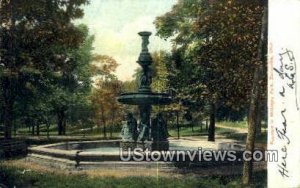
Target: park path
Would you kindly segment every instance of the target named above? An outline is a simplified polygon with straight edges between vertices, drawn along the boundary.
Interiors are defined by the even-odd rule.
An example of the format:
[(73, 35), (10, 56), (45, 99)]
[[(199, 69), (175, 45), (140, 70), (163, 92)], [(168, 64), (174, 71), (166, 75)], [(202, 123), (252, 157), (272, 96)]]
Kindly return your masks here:
[[(247, 127), (243, 128), (239, 127), (229, 126), (222, 125), (217, 123), (216, 126), (217, 127), (226, 129), (230, 129), (236, 131), (236, 133), (240, 133), (243, 134), (248, 132)], [(268, 130), (264, 127), (260, 128), (262, 129), (262, 132), (266, 132)]]
[(217, 123), (216, 126), (217, 127), (227, 129), (233, 130), (237, 133), (241, 133), (242, 134), (247, 133), (247, 128), (236, 127), (232, 126), (225, 126)]

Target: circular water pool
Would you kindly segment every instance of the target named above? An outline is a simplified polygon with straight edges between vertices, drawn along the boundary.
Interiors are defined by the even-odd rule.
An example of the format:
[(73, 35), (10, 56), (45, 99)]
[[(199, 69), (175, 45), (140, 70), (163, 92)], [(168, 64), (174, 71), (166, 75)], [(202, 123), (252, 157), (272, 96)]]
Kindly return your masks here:
[(205, 141), (170, 140), (170, 149), (165, 153), (171, 153), (175, 151), (181, 152), (180, 158), (162, 158), (156, 161), (150, 161), (146, 160), (152, 153), (142, 153), (138, 156), (145, 157), (143, 160), (135, 161), (134, 158), (126, 158), (126, 161), (123, 160), (124, 156), (129, 156), (133, 155), (133, 152), (123, 151), (120, 148), (120, 140), (110, 140), (108, 141), (92, 141), (70, 142), (66, 142), (54, 144), (40, 146), (29, 148), (29, 154), (26, 160), (54, 167), (73, 169), (107, 168), (142, 168), (157, 168), (158, 164), (162, 168), (171, 169), (180, 166), (185, 166), (190, 167), (195, 164), (199, 166), (213, 163), (216, 161), (202, 162), (188, 159), (191, 155), (195, 155), (195, 159), (198, 159), (203, 153), (196, 153), (200, 150), (218, 150), (220, 145), (225, 144), (216, 142), (209, 143)]

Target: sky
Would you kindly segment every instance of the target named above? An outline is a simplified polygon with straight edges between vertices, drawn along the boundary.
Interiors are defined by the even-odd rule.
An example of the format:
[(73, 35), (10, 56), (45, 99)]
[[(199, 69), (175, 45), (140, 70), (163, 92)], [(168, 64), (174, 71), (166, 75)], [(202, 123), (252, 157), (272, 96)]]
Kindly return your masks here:
[(91, 0), (89, 5), (84, 7), (85, 16), (80, 20), (76, 22), (82, 23), (87, 25), (91, 34), (95, 36), (94, 47), (94, 52), (98, 54), (111, 56), (116, 60), (119, 65), (115, 73), (121, 81), (131, 80), (135, 70), (138, 66), (136, 61), (141, 50), (141, 37), (136, 34), (140, 31), (148, 31), (152, 32), (149, 48), (150, 52), (162, 50), (169, 50), (171, 46), (171, 43), (155, 36), (156, 30), (153, 23), (156, 17), (164, 14), (170, 11), (172, 7), (178, 0)]

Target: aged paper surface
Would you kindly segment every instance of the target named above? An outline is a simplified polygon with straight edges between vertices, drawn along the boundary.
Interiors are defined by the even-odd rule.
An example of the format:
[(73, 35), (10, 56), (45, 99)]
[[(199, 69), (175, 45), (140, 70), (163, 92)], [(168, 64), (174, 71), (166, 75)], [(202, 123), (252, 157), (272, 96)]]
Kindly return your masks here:
[(277, 187), (300, 187), (300, 136), (300, 127), (299, 129), (300, 117), (299, 103), (300, 101), (300, 77), (299, 73), (300, 71), (298, 62), (300, 62), (300, 0), (273, 0), (269, 2), (269, 41), (268, 74), (268, 86), (269, 92), (268, 101), (269, 111), (268, 146), (268, 150), (278, 150), (278, 162), (268, 162), (268, 187), (272, 188)]

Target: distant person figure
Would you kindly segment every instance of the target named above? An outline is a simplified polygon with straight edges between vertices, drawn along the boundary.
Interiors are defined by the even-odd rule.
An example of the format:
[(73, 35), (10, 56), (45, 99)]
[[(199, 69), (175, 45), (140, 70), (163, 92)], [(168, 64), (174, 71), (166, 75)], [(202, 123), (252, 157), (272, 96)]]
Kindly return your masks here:
[(191, 112), (188, 110), (187, 110), (184, 115), (185, 116), (183, 116), (186, 121), (191, 122), (193, 119)]
[(193, 118), (191, 113), (188, 109), (183, 116), (184, 122), (184, 124), (188, 126), (192, 124), (192, 122)]

